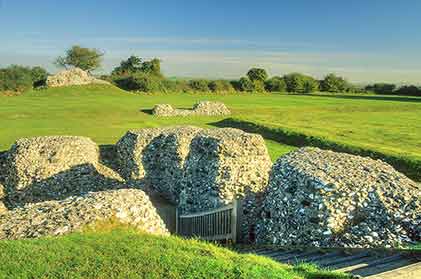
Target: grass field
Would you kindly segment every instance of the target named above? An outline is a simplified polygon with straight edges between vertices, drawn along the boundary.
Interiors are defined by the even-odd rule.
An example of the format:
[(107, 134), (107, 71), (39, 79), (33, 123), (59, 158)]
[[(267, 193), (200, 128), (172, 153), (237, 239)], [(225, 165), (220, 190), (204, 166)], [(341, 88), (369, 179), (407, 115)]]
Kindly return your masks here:
[(195, 278), (280, 278), (284, 279), (317, 278), (350, 278), (346, 275), (320, 270), (312, 266), (306, 265), (300, 265), (293, 267), (277, 263), (269, 259), (253, 255), (240, 255), (229, 250), (195, 240), (184, 240), (174, 237), (160, 237), (139, 233), (130, 229), (125, 228), (98, 232), (75, 233), (64, 237), (55, 237), (27, 240), (0, 241), (0, 278), (168, 278)]
[[(359, 148), (405, 159), (417, 165), (421, 165), (421, 98), (369, 96), (310, 96), (275, 94), (214, 95), (210, 94), (156, 94), (150, 95), (132, 94), (110, 86), (86, 86), (76, 87), (60, 88), (29, 92), (23, 95), (15, 97), (0, 96), (0, 125), (1, 129), (0, 150), (6, 150), (17, 138), (41, 135), (81, 135), (90, 137), (99, 144), (113, 144), (128, 130), (135, 128), (189, 124), (200, 126), (215, 126), (223, 117), (159, 118), (151, 116), (148, 112), (156, 103), (169, 103), (177, 107), (190, 107), (196, 102), (202, 100), (221, 100), (233, 110), (233, 117), (268, 127), (301, 133), (306, 135), (318, 137), (336, 143)], [(295, 148), (268, 139), (267, 143), (273, 159)]]

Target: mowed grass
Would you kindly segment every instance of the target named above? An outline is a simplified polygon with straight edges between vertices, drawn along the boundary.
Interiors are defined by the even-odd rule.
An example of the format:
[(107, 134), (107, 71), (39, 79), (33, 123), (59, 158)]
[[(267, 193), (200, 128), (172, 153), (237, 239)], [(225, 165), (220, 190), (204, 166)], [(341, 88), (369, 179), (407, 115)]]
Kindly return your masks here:
[(317, 278), (351, 278), (347, 275), (320, 270), (313, 266), (305, 265), (300, 265), (293, 267), (275, 262), (267, 258), (253, 255), (241, 255), (224, 248), (196, 240), (185, 240), (175, 237), (164, 237), (148, 235), (126, 228), (96, 232), (74, 233), (66, 236), (45, 238), (33, 240), (24, 240), (0, 241), (0, 278), (161, 278), (165, 279), (178, 278), (207, 278), (211, 279), (224, 278), (280, 278), (284, 279)]
[[(213, 123), (223, 120), (225, 117), (195, 117), (157, 118), (141, 110), (147, 110), (159, 103), (168, 103), (180, 108), (187, 108), (201, 100), (219, 100), (227, 104), (233, 110), (233, 117), (269, 127), (281, 128), (319, 137), (339, 143), (358, 147), (390, 155), (399, 156), (410, 160), (421, 161), (421, 98), (369, 96), (308, 96), (277, 94), (236, 94), (226, 95), (204, 94), (132, 94), (111, 86), (75, 86), (77, 87), (60, 88), (29, 92), (21, 96), (15, 97), (0, 96), (0, 125), (1, 129), (0, 150), (6, 150), (17, 138), (44, 135), (80, 135), (90, 137), (99, 144), (113, 144), (129, 129), (189, 124), (204, 127), (214, 127)], [(268, 146), (273, 159), (294, 148), (268, 140)]]

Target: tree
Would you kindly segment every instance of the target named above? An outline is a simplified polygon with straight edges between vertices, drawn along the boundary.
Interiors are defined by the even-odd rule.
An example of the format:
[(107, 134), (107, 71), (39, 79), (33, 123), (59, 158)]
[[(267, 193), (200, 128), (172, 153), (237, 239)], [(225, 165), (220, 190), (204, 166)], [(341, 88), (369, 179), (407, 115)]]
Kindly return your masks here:
[(375, 92), (373, 93), (380, 94), (393, 94), (396, 89), (396, 85), (395, 84), (381, 83), (377, 83), (375, 84), (366, 86), (365, 89), (368, 91)]
[(416, 86), (412, 85), (406, 85), (399, 88), (399, 89), (395, 91), (397, 95), (415, 96), (421, 96), (421, 89)]
[(112, 71), (112, 75), (126, 75), (136, 73), (141, 73), (153, 75), (157, 77), (163, 77), (161, 72), (161, 68), (160, 64), (161, 62), (159, 59), (155, 58), (149, 61), (142, 61), (142, 58), (132, 55), (126, 60), (121, 61), (120, 66), (117, 67)]
[(287, 91), (289, 92), (304, 93), (305, 91), (305, 82), (306, 76), (302, 74), (298, 73), (292, 73), (284, 76), (283, 78), (286, 84)]
[(315, 92), (319, 90), (319, 82), (315, 79), (309, 76), (307, 76), (304, 81), (304, 93), (310, 93)]
[(258, 68), (253, 68), (249, 70), (247, 74), (248, 78), (253, 82), (258, 81), (263, 82), (268, 78), (268, 74), (267, 73), (264, 69)]
[(132, 55), (126, 60), (124, 60), (120, 62), (120, 66), (116, 67), (112, 72), (113, 75), (120, 75), (133, 73), (138, 72), (141, 70), (142, 64), (142, 59), (139, 57)]
[(286, 90), (286, 85), (285, 81), (282, 77), (276, 76), (265, 81), (265, 89), (270, 92), (285, 92)]
[(153, 60), (143, 62), (141, 67), (141, 71), (145, 73), (145, 74), (149, 74), (157, 76), (162, 76), (160, 62), (162, 62), (158, 59), (156, 58), (152, 59)]
[(238, 88), (240, 91), (251, 92), (254, 90), (254, 85), (252, 81), (249, 78), (245, 77), (241, 77), (239, 81), (238, 82)]
[(66, 55), (64, 57), (60, 56), (56, 59), (55, 64), (61, 67), (67, 68), (70, 67), (76, 67), (86, 71), (90, 72), (100, 67), (102, 62), (103, 53), (96, 49), (85, 48), (80, 46), (75, 45), (66, 51)]
[(334, 93), (343, 92), (348, 88), (348, 82), (343, 78), (331, 73), (332, 74), (329, 74), (322, 80), (321, 85), (321, 91)]

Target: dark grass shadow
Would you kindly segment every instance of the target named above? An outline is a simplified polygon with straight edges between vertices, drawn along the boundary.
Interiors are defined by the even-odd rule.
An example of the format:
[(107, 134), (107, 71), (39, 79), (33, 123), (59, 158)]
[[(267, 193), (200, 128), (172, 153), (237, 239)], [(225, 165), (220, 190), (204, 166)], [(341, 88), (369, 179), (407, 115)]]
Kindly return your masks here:
[(153, 115), (153, 109), (141, 109), (140, 111), (143, 113), (150, 115)]
[[(143, 113), (150, 115), (153, 115), (153, 109), (141, 109), (140, 111)], [(193, 109), (191, 108), (187, 108), (183, 107), (183, 108), (174, 107), (175, 110), (182, 110), (193, 111)]]
[[(383, 96), (385, 95), (380, 96), (376, 96), (370, 95), (372, 96), (354, 95), (319, 95), (315, 94), (313, 95), (308, 95), (310, 96), (314, 96), (328, 98), (344, 99), (355, 100), (360, 100), (381, 101), (391, 101), (406, 102), (421, 103), (421, 98), (419, 97), (403, 96)], [(307, 96), (302, 94), (301, 95), (297, 94), (294, 96)]]

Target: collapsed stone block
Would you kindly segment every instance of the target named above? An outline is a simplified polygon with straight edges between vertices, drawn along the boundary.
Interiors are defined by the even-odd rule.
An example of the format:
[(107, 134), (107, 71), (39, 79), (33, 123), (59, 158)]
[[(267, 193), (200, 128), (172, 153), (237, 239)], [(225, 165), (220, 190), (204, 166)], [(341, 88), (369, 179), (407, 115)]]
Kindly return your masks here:
[(124, 224), (127, 224), (149, 233), (164, 235), (168, 234), (166, 227), (153, 206), (148, 197), (143, 191), (136, 189), (123, 189), (91, 193), (58, 201), (48, 201), (28, 204), (0, 215), (0, 239), (11, 239), (34, 238), (44, 236), (52, 236), (61, 235), (69, 233), (93, 226), (99, 222), (105, 222), (109, 220), (116, 220)]
[(7, 177), (6, 182), (7, 193), (9, 202), (16, 205), (28, 202), (34, 202), (52, 199), (58, 199), (87, 192), (120, 187), (123, 181), (115, 172), (98, 163), (99, 153), (97, 145), (90, 138), (69, 136), (49, 136), (47, 137), (38, 137), (18, 140), (9, 151), (6, 166)]
[(382, 161), (346, 154), (312, 148), (303, 148), (280, 157), (272, 168), (269, 185), (265, 194), (262, 210), (262, 217), (258, 224), (258, 243), (273, 243), (285, 245), (356, 247), (390, 247), (420, 240), (421, 232), (421, 187)]

